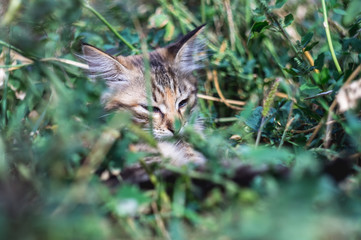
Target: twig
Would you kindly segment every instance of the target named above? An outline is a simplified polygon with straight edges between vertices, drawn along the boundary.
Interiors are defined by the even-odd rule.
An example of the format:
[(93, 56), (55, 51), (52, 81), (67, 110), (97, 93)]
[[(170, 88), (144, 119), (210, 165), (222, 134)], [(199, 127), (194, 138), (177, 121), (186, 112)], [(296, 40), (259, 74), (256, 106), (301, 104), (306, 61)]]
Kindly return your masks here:
[(235, 43), (236, 39), (235, 32), (236, 34), (235, 25), (233, 20), (233, 16), (230, 4), (230, 0), (224, 0), (224, 3), (223, 1), (227, 14), (227, 18), (229, 27), (229, 31), (231, 46), (231, 48), (234, 52), (235, 48)]
[[(317, 126), (315, 126), (309, 129), (303, 130), (291, 130), (292, 133), (297, 133), (295, 134), (303, 133), (307, 133), (311, 132), (315, 130)], [(334, 123), (338, 121), (335, 120), (329, 120), (331, 121), (327, 121), (325, 124), (325, 125), (329, 125)], [(346, 119), (344, 118), (339, 119), (342, 121)]]
[[(352, 73), (348, 78), (344, 84), (341, 89), (345, 88), (359, 73), (361, 70), (361, 65), (359, 65)], [(316, 127), (313, 133), (310, 138), (307, 142), (305, 147), (308, 147), (314, 139), (320, 129), (323, 124), (324, 121), (322, 119), (319, 124)], [(335, 107), (337, 103), (336, 99), (335, 98), (331, 105), (329, 109), (329, 114), (333, 114), (331, 113)], [(331, 131), (332, 127), (328, 127), (329, 128), (325, 130), (327, 131)]]
[[(203, 99), (213, 101), (219, 102), (223, 102), (225, 101), (221, 99), (216, 97), (206, 95), (202, 94), (197, 94), (197, 97)], [(226, 102), (230, 104), (242, 106), (246, 105), (246, 102), (237, 100), (225, 99)]]
[(71, 60), (67, 59), (58, 58), (54, 57), (49, 57), (51, 58), (44, 58), (39, 61), (41, 61), (45, 62), (50, 61), (52, 61), (64, 63), (70, 65), (80, 68), (85, 69), (89, 69), (88, 65), (86, 64)]
[(293, 117), (291, 118), (293, 112), (293, 108), (294, 102), (291, 102), (290, 108), (287, 121), (284, 131), (282, 135), (281, 141), (279, 146), (279, 150), (281, 148), (284, 142), (284, 141), (286, 134), (287, 131), (290, 125), (291, 125), (295, 118)]
[(256, 148), (259, 144), (260, 140), (262, 131), (263, 131), (263, 128), (265, 124), (265, 117), (262, 117), (261, 124), (258, 130), (256, 141), (255, 146)]
[[(85, 69), (89, 69), (88, 65), (75, 61), (67, 59), (58, 58), (52, 57), (48, 58), (45, 58), (38, 60), (42, 62), (47, 62), (51, 61), (64, 63), (70, 65), (80, 68)], [(7, 72), (8, 71), (10, 72), (21, 68), (32, 64), (35, 62), (29, 59), (29, 62), (27, 63), (15, 65), (6, 65), (0, 66), (0, 68), (5, 68)]]
[[(325, 148), (329, 148), (330, 144), (331, 137), (331, 133), (333, 125), (334, 124), (330, 124), (326, 126), (325, 138), (324, 139), (324, 144), (323, 144)], [(332, 119), (333, 110), (330, 107), (327, 118), (327, 122), (331, 121)]]
[(261, 134), (265, 125), (269, 122), (268, 121), (272, 119), (277, 112), (276, 110), (275, 112), (266, 118), (267, 117), (262, 117), (260, 128), (259, 128), (256, 141), (255, 146), (256, 148), (258, 145), (260, 140)]
[(324, 120), (321, 120), (317, 126), (315, 127), (313, 132), (306, 144), (306, 147), (308, 147), (314, 139), (317, 134), (322, 126), (324, 122)]
[(330, 91), (323, 92), (310, 97), (304, 98), (304, 100), (307, 100), (316, 98), (322, 96), (328, 95), (334, 92), (332, 91), (334, 90), (328, 90)]
[(337, 22), (332, 20), (333, 19), (328, 18), (329, 25), (336, 30), (339, 34), (343, 38), (348, 36), (348, 32), (342, 25)]
[(220, 97), (223, 103), (230, 108), (238, 110), (241, 110), (241, 108), (234, 106), (230, 104), (229, 103), (225, 98), (221, 90), (219, 85), (217, 72), (218, 71), (214, 70), (212, 72), (214, 83), (214, 85), (218, 94)]
[[(221, 99), (224, 104), (230, 108), (238, 110), (241, 110), (241, 108), (234, 106), (230, 104), (227, 101), (224, 96), (220, 88), (218, 80), (218, 75), (216, 70), (213, 70), (212, 73), (214, 84), (215, 87), (217, 92)], [(225, 40), (221, 45), (220, 50), (219, 48), (219, 53), (223, 53), (226, 49), (227, 45)], [(220, 62), (220, 58), (219, 58), (215, 60), (214, 63), (217, 64)]]
[(120, 133), (118, 130), (114, 129), (110, 128), (112, 129), (107, 129), (103, 131), (99, 139), (95, 144), (91, 151), (87, 157), (84, 163), (79, 169), (76, 174), (76, 178), (79, 180), (84, 180), (91, 176), (92, 172), (93, 171), (97, 168), (111, 148), (116, 140), (120, 137)]
[[(333, 125), (331, 124), (326, 126), (326, 132), (324, 142), (324, 147), (327, 148), (330, 146), (331, 137), (331, 133)], [(344, 84), (341, 88), (340, 91), (344, 89), (345, 87), (349, 85), (352, 80), (356, 77), (361, 70), (361, 65), (359, 65), (355, 70), (348, 78)], [(328, 111), (327, 121), (328, 121), (332, 120), (333, 110), (335, 107), (337, 103), (336, 97)]]
[(300, 134), (301, 133), (308, 133), (314, 131), (316, 128), (316, 126), (309, 129), (303, 130), (291, 130), (292, 133)]
[(155, 202), (152, 202), (151, 204), (152, 210), (153, 210), (156, 222), (163, 235), (166, 239), (171, 239), (171, 238), (165, 227), (165, 226), (164, 222), (159, 213), (157, 205)]

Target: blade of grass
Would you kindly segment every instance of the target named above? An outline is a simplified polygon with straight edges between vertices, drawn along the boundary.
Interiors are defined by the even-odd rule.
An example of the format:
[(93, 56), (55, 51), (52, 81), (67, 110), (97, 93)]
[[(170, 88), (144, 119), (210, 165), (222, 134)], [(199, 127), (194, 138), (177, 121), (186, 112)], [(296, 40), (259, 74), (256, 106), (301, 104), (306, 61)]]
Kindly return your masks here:
[[(50, 58), (44, 58), (39, 60), (39, 61), (44, 62), (60, 62), (69, 65), (77, 67), (83, 69), (88, 69), (88, 65), (86, 64), (75, 61), (72, 60), (59, 58), (52, 57)], [(8, 71), (13, 71), (29, 65), (34, 64), (34, 63), (32, 60), (31, 62), (22, 64), (14, 65), (0, 65), (0, 68), (3, 68), (7, 70)]]
[(23, 51), (13, 46), (12, 45), (5, 42), (1, 40), (0, 41), (0, 45), (2, 45), (8, 48), (16, 51), (22, 54), (25, 54), (22, 52)]
[(149, 115), (149, 120), (151, 133), (152, 135), (154, 134), (153, 127), (153, 109), (152, 104), (153, 106), (152, 99), (152, 86), (150, 72), (150, 58), (145, 36), (141, 28), (140, 23), (138, 19), (133, 19), (134, 24), (137, 31), (140, 36), (141, 42), (141, 46), (143, 57), (144, 70), (144, 74), (146, 89), (146, 93)]
[(87, 9), (89, 10), (95, 15), (108, 27), (110, 31), (114, 33), (116, 37), (120, 40), (132, 50), (133, 52), (138, 53), (138, 50), (124, 38), (119, 34), (116, 30), (101, 14), (88, 4), (84, 3), (83, 2), (83, 6)]
[(206, 20), (205, 9), (206, 5), (205, 0), (201, 0), (201, 17), (203, 24)]
[(327, 10), (325, 2), (325, 0), (322, 0), (323, 13), (324, 21), (323, 23), (326, 33), (327, 40), (333, 60), (339, 74), (342, 74), (342, 71), (337, 59), (335, 52), (333, 47), (332, 40), (330, 32), (328, 23)]
[[(4, 78), (4, 87), (2, 99), (1, 103), (2, 107), (2, 128), (4, 129), (6, 125), (7, 115), (7, 100), (8, 86), (8, 82), (9, 74), (6, 72), (5, 71)], [(8, 50), (5, 56), (5, 63), (6, 65), (9, 64), (10, 60), (10, 48), (8, 48)]]

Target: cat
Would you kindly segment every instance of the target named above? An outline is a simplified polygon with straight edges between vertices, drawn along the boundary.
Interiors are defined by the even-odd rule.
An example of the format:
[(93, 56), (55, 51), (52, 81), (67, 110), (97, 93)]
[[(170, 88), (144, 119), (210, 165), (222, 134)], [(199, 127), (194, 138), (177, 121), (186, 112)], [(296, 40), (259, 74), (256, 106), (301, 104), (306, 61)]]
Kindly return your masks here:
[[(206, 159), (202, 154), (194, 150), (189, 144), (182, 140), (175, 144), (167, 141), (166, 139), (175, 135), (181, 135), (184, 128), (190, 121), (191, 115), (197, 111), (197, 79), (192, 73), (202, 67), (201, 61), (205, 58), (204, 43), (199, 36), (204, 29), (205, 24), (196, 28), (174, 43), (162, 48), (157, 49), (149, 53), (149, 58), (151, 90), (151, 105), (148, 106), (144, 60), (144, 55), (124, 56), (112, 56), (93, 46), (86, 44), (82, 46), (83, 53), (82, 57), (87, 63), (89, 67), (89, 77), (104, 79), (108, 88), (101, 98), (106, 111), (129, 111), (134, 122), (140, 125), (145, 129), (151, 129), (158, 142), (158, 149), (153, 149), (145, 144), (138, 144), (133, 147), (136, 151), (155, 152), (159, 151), (163, 159), (169, 159), (172, 164), (180, 166), (190, 162), (200, 165), (205, 163)], [(197, 120), (193, 127), (197, 132), (202, 132), (202, 124)], [(160, 161), (160, 158), (149, 158), (147, 162)], [(150, 116), (152, 116), (152, 124), (150, 124)]]

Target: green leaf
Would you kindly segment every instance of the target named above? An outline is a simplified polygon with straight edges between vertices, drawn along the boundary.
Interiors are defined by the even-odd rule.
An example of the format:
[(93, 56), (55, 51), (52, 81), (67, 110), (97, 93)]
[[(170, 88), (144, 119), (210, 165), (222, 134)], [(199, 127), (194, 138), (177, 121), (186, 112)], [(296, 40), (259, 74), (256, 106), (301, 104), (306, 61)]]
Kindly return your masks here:
[(251, 29), (251, 32), (260, 32), (264, 29), (268, 27), (269, 25), (267, 21), (262, 21), (264, 22), (258, 22), (254, 23)]
[(287, 68), (283, 68), (283, 70), (290, 74), (294, 76), (298, 76), (299, 75), (299, 71), (297, 69), (293, 68), (289, 69)]
[(148, 27), (155, 28), (161, 28), (165, 26), (169, 21), (168, 15), (163, 13), (154, 13), (149, 19)]
[(258, 16), (256, 16), (253, 18), (254, 22), (259, 22), (266, 21), (267, 20), (266, 16), (262, 15)]
[(313, 32), (309, 32), (304, 36), (302, 37), (301, 44), (303, 48), (305, 48), (311, 40), (313, 36)]
[(280, 8), (288, 1), (286, 0), (277, 0), (275, 6), (275, 8)]
[(347, 14), (345, 10), (337, 8), (333, 9), (334, 12), (340, 15), (346, 15)]
[(342, 44), (342, 48), (344, 51), (348, 51), (349, 47), (350, 48), (356, 52), (360, 53), (361, 51), (361, 40), (356, 38), (344, 38)]
[(313, 50), (311, 49), (319, 43), (319, 41), (318, 41), (312, 43), (304, 49), (306, 50), (304, 51), (308, 51)]
[(300, 88), (301, 94), (307, 97), (316, 95), (317, 94), (323, 91), (317, 86), (313, 85), (312, 85), (308, 83), (304, 84), (302, 84)]
[(322, 54), (318, 55), (317, 59), (315, 61), (315, 65), (314, 63), (315, 68), (321, 70), (323, 66), (325, 57), (325, 54), (324, 53), (320, 53)]
[(164, 37), (165, 42), (166, 41), (170, 41), (174, 36), (175, 28), (174, 24), (170, 21), (166, 26), (165, 29), (166, 29)]
[(354, 1), (350, 2), (348, 7), (346, 11), (346, 14), (343, 19), (343, 23), (346, 25), (348, 25), (352, 23), (357, 16), (357, 15), (361, 13), (360, 2), (359, 0), (352, 0)]
[(285, 27), (289, 26), (293, 22), (294, 18), (292, 14), (289, 14), (285, 17), (284, 22)]
[(322, 85), (326, 84), (330, 79), (329, 69), (327, 68), (323, 68), (320, 72), (319, 74), (315, 74), (314, 77), (317, 84)]
[(247, 41), (247, 46), (249, 42), (254, 37), (256, 32), (259, 33), (263, 31), (263, 29), (265, 29), (269, 27), (269, 25), (267, 21), (262, 21), (264, 22), (258, 22), (254, 23), (251, 29), (251, 33), (250, 33), (248, 38)]
[(257, 131), (259, 128), (261, 123), (263, 107), (259, 106), (252, 112), (251, 116), (250, 116), (245, 120), (245, 124), (255, 131)]

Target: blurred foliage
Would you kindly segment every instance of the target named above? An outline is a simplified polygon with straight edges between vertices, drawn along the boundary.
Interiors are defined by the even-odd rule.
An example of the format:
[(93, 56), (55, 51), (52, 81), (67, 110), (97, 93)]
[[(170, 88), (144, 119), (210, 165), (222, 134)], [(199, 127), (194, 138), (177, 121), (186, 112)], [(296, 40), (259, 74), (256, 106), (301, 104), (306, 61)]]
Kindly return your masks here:
[[(308, 1), (190, 0), (186, 1), (172, 0), (113, 0), (84, 2), (79, 0), (10, 0), (0, 2), (0, 132), (0, 234), (2, 239), (350, 239), (361, 239), (361, 176), (359, 172), (361, 146), (360, 107), (342, 114), (334, 110), (332, 128), (327, 128), (329, 110), (339, 90), (361, 63), (361, 18), (358, 0), (344, 1), (326, 1), (333, 46), (342, 70), (341, 75), (336, 69), (328, 46), (323, 22), (321, 2)], [(173, 183), (153, 176), (153, 187), (144, 189), (134, 184), (124, 183), (119, 177), (115, 186), (106, 185), (97, 174), (86, 174), (103, 168), (113, 173), (142, 160), (146, 153), (131, 151), (131, 145), (141, 141), (155, 143), (151, 136), (133, 125), (125, 113), (104, 113), (99, 99), (106, 86), (101, 81), (91, 82), (78, 64), (81, 42), (86, 42), (115, 55), (136, 54), (143, 39), (150, 49), (162, 46), (202, 23), (207, 23), (205, 34), (209, 51), (206, 69), (199, 74), (199, 93), (218, 98), (221, 90), (225, 98), (246, 103), (232, 106), (199, 98), (200, 113), (206, 122), (205, 138), (188, 129), (184, 135), (192, 145), (209, 159), (206, 173), (201, 173), (189, 166), (177, 170), (167, 165), (154, 168), (167, 168), (181, 174)], [(233, 167), (225, 167), (221, 162), (228, 159), (233, 165), (246, 164), (256, 168), (276, 169), (280, 166), (290, 167), (286, 179), (267, 173), (255, 177), (247, 187), (237, 185), (229, 179), (236, 174)], [(345, 178), (331, 178), (326, 167), (336, 161), (350, 164), (355, 173)], [(192, 178), (205, 179), (217, 185), (207, 190), (193, 183)], [(122, 38), (117, 37), (90, 9), (89, 5), (109, 23)], [(335, 169), (336, 175), (343, 170), (343, 164)], [(138, 22), (146, 39), (140, 38)], [(331, 135), (329, 143), (325, 144), (326, 134)], [(307, 55), (314, 59), (314, 66)]]

